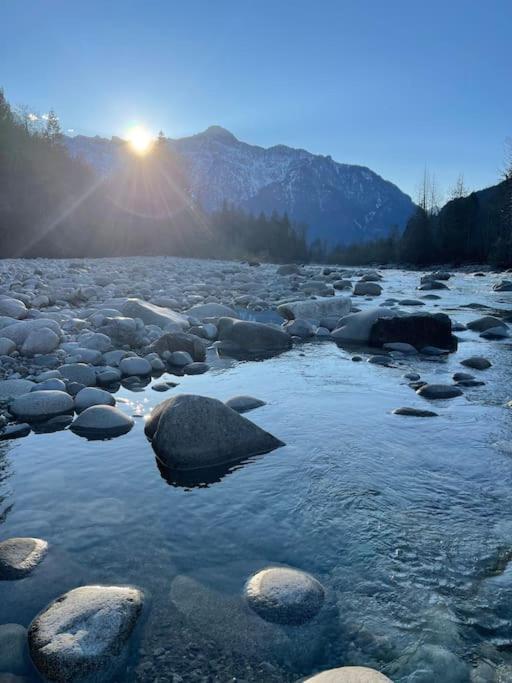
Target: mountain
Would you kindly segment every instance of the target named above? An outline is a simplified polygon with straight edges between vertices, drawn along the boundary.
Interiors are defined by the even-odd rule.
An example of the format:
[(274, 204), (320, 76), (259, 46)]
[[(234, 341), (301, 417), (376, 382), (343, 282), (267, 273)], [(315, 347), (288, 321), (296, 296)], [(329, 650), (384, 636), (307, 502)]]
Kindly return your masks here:
[[(287, 212), (293, 222), (308, 224), (308, 240), (320, 239), (331, 245), (364, 241), (386, 236), (395, 225), (401, 231), (415, 208), (412, 200), (397, 187), (365, 167), (335, 162), (330, 156), (315, 155), (305, 150), (279, 145), (268, 148), (247, 144), (220, 126), (212, 126), (203, 132), (189, 137), (168, 140), (168, 145), (181, 161), (189, 194), (208, 212), (219, 209), (225, 201), (255, 213)], [(109, 173), (122, 166), (127, 144), (119, 138), (106, 139), (98, 137), (78, 136), (66, 139), (66, 145), (72, 156), (81, 158), (101, 173)]]

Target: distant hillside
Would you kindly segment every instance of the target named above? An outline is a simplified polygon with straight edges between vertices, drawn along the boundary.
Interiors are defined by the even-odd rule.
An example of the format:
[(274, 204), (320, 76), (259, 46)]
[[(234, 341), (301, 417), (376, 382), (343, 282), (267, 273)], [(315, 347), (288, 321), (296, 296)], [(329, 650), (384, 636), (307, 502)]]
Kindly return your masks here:
[[(274, 211), (288, 214), (292, 222), (308, 224), (308, 240), (320, 239), (331, 245), (365, 241), (386, 236), (395, 225), (401, 231), (415, 208), (411, 199), (393, 184), (385, 180), (366, 167), (338, 163), (327, 157), (280, 145), (267, 149), (242, 142), (228, 131), (218, 126), (213, 126), (194, 136), (168, 141), (169, 148), (181, 158), (188, 193), (207, 211), (211, 212), (219, 209), (225, 201), (256, 214), (263, 212), (268, 216)], [(72, 156), (81, 158), (102, 173), (108, 173), (122, 165), (124, 144), (119, 138), (108, 139), (78, 136), (64, 140)]]

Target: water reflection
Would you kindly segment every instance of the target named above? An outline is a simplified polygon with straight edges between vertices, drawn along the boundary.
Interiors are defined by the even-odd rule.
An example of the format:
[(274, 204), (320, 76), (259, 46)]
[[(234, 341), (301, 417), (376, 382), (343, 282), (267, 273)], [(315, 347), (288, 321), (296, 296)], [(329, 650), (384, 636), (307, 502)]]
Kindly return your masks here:
[(244, 460), (234, 463), (221, 465), (213, 467), (190, 470), (172, 470), (168, 468), (155, 456), (155, 462), (162, 478), (171, 486), (177, 488), (191, 489), (196, 488), (208, 488), (214, 484), (220, 482), (228, 475), (248, 465), (257, 456), (253, 456)]

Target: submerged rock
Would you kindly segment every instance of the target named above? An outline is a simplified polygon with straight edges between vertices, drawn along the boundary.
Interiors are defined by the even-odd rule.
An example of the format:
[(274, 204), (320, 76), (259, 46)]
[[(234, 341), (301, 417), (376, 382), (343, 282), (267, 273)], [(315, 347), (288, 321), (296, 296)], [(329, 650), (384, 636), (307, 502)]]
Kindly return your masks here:
[(244, 593), (248, 606), (266, 621), (282, 624), (299, 625), (311, 620), (320, 610), (324, 601), (324, 590), (321, 584), (311, 575), (301, 571), (284, 567), (271, 567), (260, 571), (249, 579), (245, 587)]
[(257, 408), (266, 405), (265, 401), (255, 398), (251, 396), (244, 395), (240, 395), (231, 398), (226, 401), (225, 404), (232, 409), (239, 413), (243, 413)]
[(303, 683), (392, 683), (391, 679), (376, 670), (365, 667), (353, 666), (347, 666), (324, 671), (304, 680)]
[(110, 680), (123, 660), (125, 647), (141, 611), (143, 603), (143, 593), (136, 588), (119, 586), (83, 586), (66, 593), (55, 600), (32, 621), (29, 628), (28, 639), (31, 657), (40, 674), (48, 680), (60, 683)]
[(92, 439), (112, 438), (126, 433), (131, 430), (134, 424), (134, 420), (117, 408), (109, 405), (94, 405), (85, 409), (70, 425), (70, 429), (80, 436)]
[(48, 543), (42, 539), (34, 538), (10, 538), (0, 543), (0, 580), (12, 580), (24, 578), (40, 563), (46, 554), (48, 547)]
[(460, 396), (464, 393), (457, 386), (440, 384), (426, 384), (417, 389), (417, 394), (425, 398), (432, 399), (447, 399)]
[(165, 401), (154, 408), (145, 426), (146, 434), (151, 441), (157, 457), (163, 465), (170, 469), (187, 470), (211, 467), (237, 461), (253, 455), (269, 452), (284, 445), (280, 440), (262, 429), (216, 399), (187, 394), (182, 394)]

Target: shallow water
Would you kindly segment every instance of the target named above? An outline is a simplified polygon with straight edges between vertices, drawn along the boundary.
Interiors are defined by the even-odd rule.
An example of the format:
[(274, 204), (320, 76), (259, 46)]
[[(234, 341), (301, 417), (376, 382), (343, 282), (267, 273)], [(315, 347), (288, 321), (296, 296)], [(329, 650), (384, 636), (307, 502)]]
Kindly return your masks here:
[[(270, 454), (258, 456), (199, 488), (164, 479), (144, 434), (142, 417), (129, 434), (110, 441), (87, 441), (67, 431), (36, 435), (0, 446), (0, 538), (29, 535), (48, 539), (52, 550), (32, 576), (18, 582), (0, 582), (0, 623), (28, 623), (49, 601), (70, 588), (87, 583), (127, 583), (139, 585), (148, 596), (144, 619), (134, 637), (130, 663), (118, 680), (173, 680), (172, 671), (179, 672), (184, 680), (293, 680), (321, 669), (350, 664), (374, 666), (398, 682), (512, 681), (512, 461), (512, 410), (504, 405), (512, 396), (511, 342), (486, 342), (471, 332), (462, 332), (459, 351), (443, 362), (404, 358), (392, 368), (350, 361), (351, 353), (329, 342), (306, 343), (281, 356), (260, 362), (219, 361), (206, 375), (178, 378), (179, 386), (166, 393), (119, 391), (116, 397), (129, 401), (118, 405), (130, 414), (147, 414), (152, 406), (180, 391), (226, 399), (244, 392), (268, 402), (246, 416), (288, 444)], [(248, 612), (239, 596), (251, 573), (268, 564), (287, 564), (313, 573), (327, 589), (326, 606), (308, 626), (290, 628), (269, 625)], [(449, 383), (462, 357), (483, 354), (494, 362), (492, 368), (479, 374), (487, 383), (453, 400), (430, 402), (415, 395), (401, 375), (417, 370), (424, 380)], [(471, 302), (512, 309), (512, 294), (490, 292), (492, 279), (457, 275), (437, 300), (420, 309), (446, 311), (456, 320), (465, 322), (483, 313), (460, 307)], [(419, 275), (385, 270), (384, 298), (414, 296)], [(390, 411), (402, 405), (434, 409), (440, 417), (426, 419), (395, 416)]]

